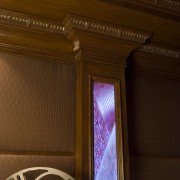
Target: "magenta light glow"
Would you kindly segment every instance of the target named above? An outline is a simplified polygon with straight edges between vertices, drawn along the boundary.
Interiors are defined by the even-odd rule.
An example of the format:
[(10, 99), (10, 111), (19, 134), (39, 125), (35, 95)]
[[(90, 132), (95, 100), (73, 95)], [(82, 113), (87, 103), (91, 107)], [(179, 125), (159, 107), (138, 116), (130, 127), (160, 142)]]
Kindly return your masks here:
[(117, 180), (117, 168), (116, 147), (116, 135), (115, 114), (115, 99), (114, 95), (115, 93), (114, 86), (113, 84), (109, 84), (97, 82), (93, 82), (93, 97), (94, 119), (94, 179), (97, 180)]

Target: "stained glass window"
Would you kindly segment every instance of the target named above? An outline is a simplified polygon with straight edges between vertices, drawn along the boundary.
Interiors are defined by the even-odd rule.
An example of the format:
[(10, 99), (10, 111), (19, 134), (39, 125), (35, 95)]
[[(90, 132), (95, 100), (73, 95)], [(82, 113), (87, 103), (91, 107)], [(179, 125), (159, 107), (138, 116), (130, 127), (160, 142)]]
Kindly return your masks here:
[(93, 106), (94, 114), (93, 112), (94, 124), (94, 179), (97, 180), (117, 180), (117, 167), (116, 146), (116, 138), (115, 105), (115, 88), (113, 84), (110, 84), (98, 82), (93, 82)]

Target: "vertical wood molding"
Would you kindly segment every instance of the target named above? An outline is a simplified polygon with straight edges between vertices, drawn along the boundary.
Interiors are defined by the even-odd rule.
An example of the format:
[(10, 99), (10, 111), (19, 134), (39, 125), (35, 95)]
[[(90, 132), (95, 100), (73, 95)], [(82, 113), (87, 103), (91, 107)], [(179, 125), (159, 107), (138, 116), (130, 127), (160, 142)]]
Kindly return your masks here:
[(92, 172), (93, 163), (92, 154), (92, 136), (91, 101), (91, 93), (90, 78), (93, 76), (97, 76), (105, 78), (110, 78), (118, 80), (121, 85), (120, 89), (121, 95), (117, 98), (121, 105), (122, 117), (122, 124), (123, 158), (123, 166), (121, 170), (124, 169), (124, 177), (119, 177), (120, 180), (130, 180), (128, 147), (126, 107), (125, 72), (126, 60), (130, 52), (143, 44), (151, 36), (148, 33), (132, 30), (118, 26), (116, 26), (90, 19), (81, 17), (74, 15), (68, 15), (64, 21), (65, 32), (70, 42), (72, 43), (74, 52), (76, 52), (75, 59), (76, 59), (77, 75), (77, 117), (76, 162), (76, 179), (85, 179), (90, 180), (94, 178)]
[[(122, 113), (121, 118), (122, 118), (123, 140), (122, 139), (123, 145), (123, 158), (124, 160), (123, 167), (120, 167), (121, 171), (123, 168), (125, 176), (120, 178), (120, 180), (129, 179), (129, 165), (128, 144), (126, 114), (126, 108), (125, 89), (124, 66), (115, 66), (100, 62), (96, 62), (91, 61), (91, 58), (98, 58), (98, 56), (86, 56), (81, 50), (81, 60), (78, 61), (77, 66), (77, 77), (78, 75), (77, 84), (77, 141), (77, 148), (76, 154), (77, 158), (76, 165), (77, 169), (76, 178), (79, 179), (86, 179), (88, 180), (93, 179), (92, 168), (93, 167), (92, 162), (93, 162), (92, 155), (92, 126), (91, 105), (92, 101), (91, 96), (91, 87), (90, 83), (91, 81), (91, 77), (94, 76), (102, 77), (105, 79), (114, 79), (120, 83), (121, 94), (117, 98), (120, 104)], [(121, 100), (120, 98), (121, 95)]]

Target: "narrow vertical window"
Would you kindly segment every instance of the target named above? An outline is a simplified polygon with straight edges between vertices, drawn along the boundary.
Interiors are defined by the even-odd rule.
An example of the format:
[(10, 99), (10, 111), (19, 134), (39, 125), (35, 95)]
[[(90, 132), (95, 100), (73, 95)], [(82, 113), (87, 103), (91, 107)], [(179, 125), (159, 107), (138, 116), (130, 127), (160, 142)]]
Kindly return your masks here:
[(94, 129), (93, 133), (94, 155), (94, 179), (97, 180), (117, 180), (117, 165), (116, 144), (116, 125), (115, 104), (115, 85), (106, 83), (98, 82), (94, 81), (93, 84), (93, 123)]

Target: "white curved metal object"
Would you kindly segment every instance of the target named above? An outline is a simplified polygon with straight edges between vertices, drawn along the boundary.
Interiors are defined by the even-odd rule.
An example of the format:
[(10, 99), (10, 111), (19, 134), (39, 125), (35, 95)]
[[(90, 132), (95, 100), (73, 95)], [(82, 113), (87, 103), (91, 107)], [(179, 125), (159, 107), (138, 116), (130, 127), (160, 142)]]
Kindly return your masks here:
[(55, 175), (60, 177), (64, 179), (65, 180), (75, 180), (75, 179), (66, 173), (62, 171), (52, 168), (46, 167), (34, 167), (26, 169), (25, 169), (18, 172), (12, 175), (5, 179), (8, 180), (26, 180), (25, 173), (38, 170), (44, 170), (47, 172), (44, 172), (35, 179), (36, 180), (40, 180), (44, 177), (48, 175)]

